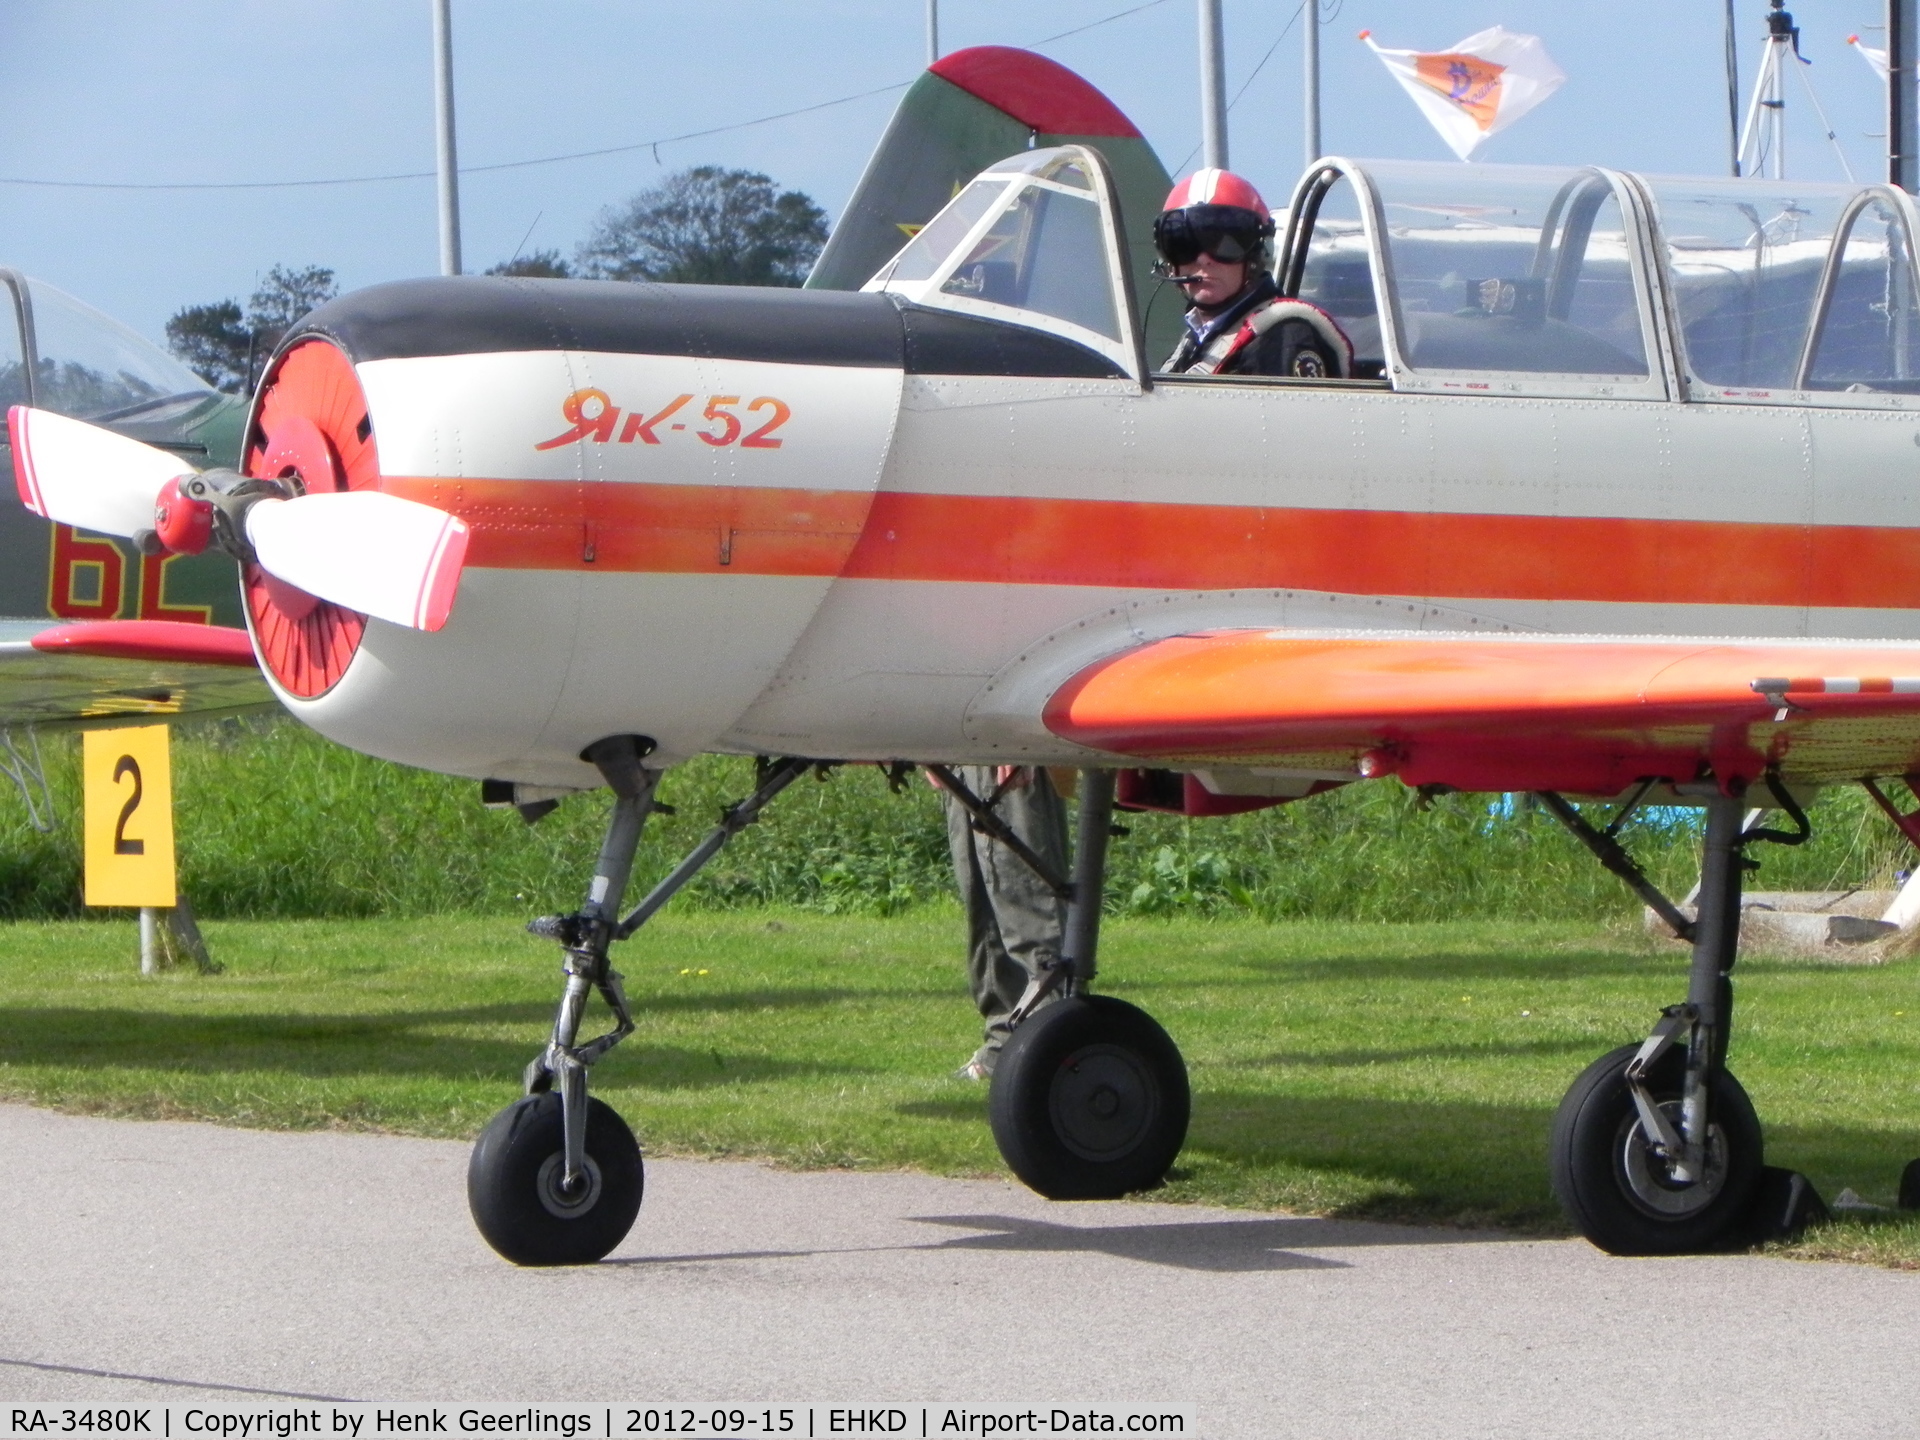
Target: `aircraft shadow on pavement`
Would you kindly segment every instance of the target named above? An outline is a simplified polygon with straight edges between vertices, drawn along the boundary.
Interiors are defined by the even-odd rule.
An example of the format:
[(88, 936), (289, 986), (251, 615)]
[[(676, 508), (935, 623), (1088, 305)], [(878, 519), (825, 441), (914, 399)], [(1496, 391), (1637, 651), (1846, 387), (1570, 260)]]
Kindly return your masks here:
[(1348, 1262), (1302, 1251), (1376, 1246), (1479, 1243), (1519, 1238), (1495, 1233), (1413, 1228), (1304, 1217), (1269, 1217), (1113, 1225), (1077, 1225), (993, 1214), (907, 1216), (915, 1223), (959, 1229), (968, 1233), (924, 1244), (742, 1251), (719, 1253), (620, 1257), (604, 1264), (640, 1267), (884, 1252), (941, 1251), (1096, 1254), (1128, 1261), (1210, 1273), (1238, 1273), (1352, 1268)]
[(1226, 1273), (1283, 1270), (1350, 1268), (1347, 1262), (1298, 1253), (1304, 1249), (1400, 1243), (1458, 1243), (1469, 1237), (1457, 1232), (1420, 1232), (1302, 1217), (1231, 1219), (1109, 1226), (1076, 1226), (1041, 1220), (994, 1215), (912, 1216), (916, 1222), (984, 1232), (958, 1236), (921, 1249), (1098, 1253), (1122, 1259), (1192, 1270)]
[[(491, 1006), (370, 1016), (306, 1014), (175, 1015), (162, 1012), (70, 1007), (0, 1007), (0, 1064), (208, 1073), (256, 1070), (311, 1077), (436, 1075), (465, 1081), (479, 1074), (512, 1081), (543, 1044), (552, 1006)], [(712, 1049), (652, 1043), (639, 1035), (627, 1040), (607, 1067), (613, 1084), (647, 1090), (681, 1090), (793, 1076), (867, 1073), (859, 1067), (729, 1052), (717, 1063)], [(526, 1035), (512, 1040), (445, 1033), (452, 1027), (524, 1023)]]

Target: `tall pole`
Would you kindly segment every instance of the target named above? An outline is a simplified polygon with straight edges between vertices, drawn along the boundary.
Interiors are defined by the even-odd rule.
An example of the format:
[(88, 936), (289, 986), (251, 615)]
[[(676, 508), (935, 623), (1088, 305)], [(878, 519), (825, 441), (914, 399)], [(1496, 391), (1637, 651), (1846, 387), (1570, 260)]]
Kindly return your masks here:
[(440, 269), (443, 276), (461, 274), (461, 251), (452, 65), (450, 0), (433, 0), (433, 34), (435, 57), (435, 87)]
[(926, 17), (927, 63), (930, 68), (940, 57), (938, 14), (938, 0), (926, 0)]
[(1322, 151), (1320, 105), (1320, 29), (1319, 0), (1305, 0), (1304, 14), (1305, 28), (1303, 33), (1305, 110), (1304, 119), (1304, 164), (1309, 165), (1320, 158)]
[(1200, 64), (1200, 83), (1203, 135), (1203, 163), (1206, 167), (1223, 169), (1229, 166), (1226, 114), (1223, 25), (1220, 0), (1198, 0)]
[(1741, 175), (1740, 139), (1739, 90), (1737, 63), (1737, 33), (1734, 0), (1726, 0), (1724, 30), (1725, 70), (1727, 94), (1730, 174), (1737, 179)]
[(1887, 8), (1889, 181), (1911, 193), (1920, 188), (1920, 128), (1916, 121), (1916, 53), (1920, 48), (1920, 0), (1888, 0)]

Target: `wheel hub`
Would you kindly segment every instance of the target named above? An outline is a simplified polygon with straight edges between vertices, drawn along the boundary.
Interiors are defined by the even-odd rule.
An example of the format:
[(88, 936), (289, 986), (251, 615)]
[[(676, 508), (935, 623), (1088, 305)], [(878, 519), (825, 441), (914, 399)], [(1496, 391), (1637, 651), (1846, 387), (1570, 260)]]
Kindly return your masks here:
[(1112, 1160), (1132, 1150), (1151, 1129), (1160, 1109), (1158, 1089), (1141, 1060), (1126, 1049), (1111, 1045), (1094, 1045), (1073, 1052), (1060, 1067), (1051, 1086), (1050, 1110), (1054, 1128), (1062, 1144), (1081, 1159), (1098, 1162)]
[[(1640, 1209), (1657, 1218), (1669, 1219), (1693, 1215), (1709, 1206), (1719, 1196), (1728, 1174), (1728, 1147), (1721, 1127), (1710, 1123), (1703, 1175), (1698, 1180), (1677, 1180), (1673, 1175), (1673, 1163), (1659, 1153), (1637, 1114), (1622, 1126), (1618, 1156), (1625, 1192)], [(1659, 1108), (1677, 1132), (1680, 1126), (1681, 1102), (1676, 1099), (1659, 1103)]]
[(565, 1155), (557, 1150), (542, 1163), (536, 1179), (536, 1191), (541, 1204), (551, 1215), (564, 1220), (576, 1219), (590, 1212), (598, 1201), (602, 1190), (602, 1175), (599, 1167), (591, 1155), (583, 1158), (583, 1173), (570, 1188), (564, 1182)]

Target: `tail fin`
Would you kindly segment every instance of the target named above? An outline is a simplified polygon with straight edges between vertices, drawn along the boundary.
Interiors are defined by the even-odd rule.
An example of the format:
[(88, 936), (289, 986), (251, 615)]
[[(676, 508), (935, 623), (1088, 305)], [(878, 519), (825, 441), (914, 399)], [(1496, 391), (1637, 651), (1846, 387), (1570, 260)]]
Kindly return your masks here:
[[(967, 182), (990, 164), (1026, 148), (1078, 143), (1101, 151), (1113, 173), (1126, 226), (1137, 291), (1144, 305), (1153, 292), (1151, 227), (1172, 183), (1146, 138), (1106, 96), (1073, 71), (1031, 52), (998, 45), (961, 50), (941, 58), (908, 89), (806, 283), (809, 288), (857, 290)], [(1154, 306), (1147, 350), (1153, 357), (1170, 351), (1177, 337), (1181, 304)]]

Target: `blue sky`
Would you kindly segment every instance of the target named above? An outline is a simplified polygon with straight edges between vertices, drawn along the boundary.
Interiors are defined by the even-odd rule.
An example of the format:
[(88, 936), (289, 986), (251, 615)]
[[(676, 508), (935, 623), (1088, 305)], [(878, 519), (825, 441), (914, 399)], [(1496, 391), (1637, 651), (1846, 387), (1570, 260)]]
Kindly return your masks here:
[[(0, 12), (0, 177), (143, 183), (315, 179), (433, 168), (429, 0), (11, 0)], [(826, 101), (914, 77), (924, 60), (923, 0), (735, 0), (725, 8), (640, 0), (453, 0), (461, 163), (476, 166), (642, 142)], [(1492, 23), (1540, 34), (1570, 79), (1561, 92), (1482, 150), (1486, 162), (1601, 163), (1662, 173), (1724, 173), (1726, 148), (1720, 4), (1715, 0), (1322, 0), (1326, 149), (1342, 154), (1450, 159), (1437, 138), (1354, 35), (1369, 27), (1383, 45), (1438, 49)], [(437, 261), (431, 180), (300, 189), (164, 192), (0, 186), (0, 261), (48, 279), (155, 337), (180, 306), (246, 294), (273, 263), (331, 265), (347, 288), (434, 271)], [(467, 267), (478, 270), (526, 245), (571, 251), (599, 210), (687, 164), (714, 163), (760, 169), (838, 213), (892, 108), (897, 91), (749, 129), (610, 156), (465, 176), (462, 191)], [(1101, 86), (1132, 117), (1174, 170), (1199, 142), (1194, 0), (1164, 0), (1138, 13), (1038, 48)], [(1277, 204), (1301, 168), (1299, 0), (1225, 0), (1229, 93), (1243, 91), (1231, 117), (1232, 160)], [(1844, 41), (1882, 18), (1877, 0), (1807, 0), (1793, 5), (1820, 97), (1859, 175), (1881, 174), (1881, 89)], [(1127, 9), (1140, 0), (942, 0), (942, 45), (1026, 44)], [(1791, 92), (1789, 174), (1839, 179), (1833, 154), (1797, 89)], [(1740, 0), (1743, 92), (1758, 60), (1764, 0)]]

